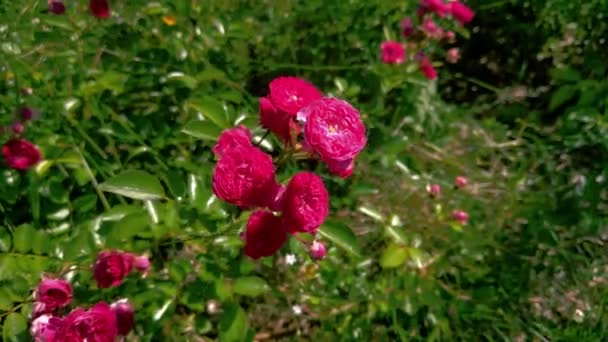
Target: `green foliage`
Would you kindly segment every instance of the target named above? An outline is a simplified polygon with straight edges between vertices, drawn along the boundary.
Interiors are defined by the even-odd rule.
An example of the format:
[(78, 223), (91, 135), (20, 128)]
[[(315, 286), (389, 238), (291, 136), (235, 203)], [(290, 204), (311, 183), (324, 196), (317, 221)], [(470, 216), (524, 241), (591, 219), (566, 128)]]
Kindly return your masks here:
[[(137, 327), (130, 338), (141, 340), (300, 340), (507, 341), (514, 340), (597, 341), (606, 340), (606, 234), (608, 158), (606, 51), (599, 41), (606, 36), (606, 1), (467, 2), (477, 10), (474, 24), (458, 30), (464, 60), (456, 66), (440, 67), (438, 84), (418, 76), (415, 63), (393, 66), (379, 64), (379, 44), (388, 37), (396, 38), (402, 16), (414, 14), (418, 2), (356, 1), (209, 1), (113, 1), (111, 19), (99, 20), (90, 15), (85, 1), (69, 3), (65, 16), (45, 14), (46, 1), (2, 1), (0, 6), (0, 126), (10, 125), (23, 105), (39, 109), (42, 117), (27, 124), (24, 136), (42, 148), (44, 161), (28, 172), (0, 169), (0, 321), (3, 341), (27, 341), (32, 292), (43, 274), (68, 277), (75, 288), (74, 306), (89, 306), (96, 301), (129, 298), (135, 305)], [(243, 256), (239, 235), (249, 215), (214, 198), (210, 180), (215, 161), (211, 149), (222, 130), (240, 123), (252, 128), (257, 140), (265, 134), (258, 124), (258, 96), (266, 95), (269, 80), (284, 73), (307, 78), (325, 92), (348, 100), (360, 110), (368, 131), (368, 145), (358, 160), (351, 179), (324, 178), (331, 197), (330, 217), (318, 233), (329, 249), (326, 260), (313, 262), (296, 236), (274, 257), (255, 262)], [(118, 249), (149, 255), (153, 265), (148, 277), (129, 276), (121, 286), (101, 291), (96, 289), (89, 270), (99, 250)], [(277, 171), (282, 182), (300, 168), (326, 173), (315, 161), (290, 161)], [(471, 218), (465, 226), (450, 218), (454, 209), (466, 210)], [(262, 146), (275, 157), (279, 141), (266, 136)], [(465, 189), (453, 189), (453, 178), (464, 174), (471, 182)], [(425, 189), (428, 184), (441, 184), (443, 194), (431, 198)]]

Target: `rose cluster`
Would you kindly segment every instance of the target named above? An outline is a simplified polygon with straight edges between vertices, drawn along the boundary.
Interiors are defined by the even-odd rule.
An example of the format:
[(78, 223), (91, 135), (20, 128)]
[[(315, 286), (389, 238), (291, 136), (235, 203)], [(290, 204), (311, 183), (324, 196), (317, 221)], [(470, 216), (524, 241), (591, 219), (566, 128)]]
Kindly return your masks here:
[[(111, 13), (108, 0), (89, 0), (89, 8), (92, 14), (98, 18), (105, 19), (110, 17)], [(66, 9), (65, 5), (63, 0), (47, 0), (47, 10), (49, 13), (53, 13), (57, 15), (61, 15), (65, 13)]]
[[(296, 173), (286, 185), (277, 183), (275, 176), (275, 164), (271, 156), (252, 143), (252, 136), (248, 128), (242, 126), (226, 130), (222, 133), (213, 149), (218, 160), (213, 173), (213, 190), (216, 196), (245, 210), (255, 210), (250, 216), (243, 237), (245, 241), (244, 253), (254, 259), (273, 255), (285, 242), (289, 234), (304, 233), (315, 234), (328, 215), (329, 209), (329, 195), (322, 179), (316, 174), (304, 171)], [(278, 77), (269, 83), (269, 96), (259, 98), (260, 124), (277, 136), (284, 144), (284, 156), (300, 152), (323, 161), (331, 173), (346, 179), (352, 174), (356, 158), (366, 144), (365, 128), (357, 110), (346, 101), (324, 96), (314, 85), (302, 79), (294, 77)], [(326, 248), (319, 248), (320, 242), (316, 241), (309, 248), (314, 247), (314, 259), (320, 259)]]
[[(447, 2), (443, 0), (421, 0), (416, 12), (415, 20), (409, 17), (404, 18), (401, 23), (401, 33), (406, 40), (405, 44), (391, 40), (383, 42), (380, 47), (382, 62), (388, 64), (401, 64), (408, 60), (408, 53), (418, 65), (420, 71), (426, 78), (431, 80), (436, 79), (437, 73), (429, 57), (423, 50), (435, 43), (452, 45), (457, 40), (454, 31), (443, 28), (434, 20), (438, 18), (448, 25), (454, 25), (455, 20), (459, 26), (465, 25), (474, 19), (474, 11), (458, 0)], [(460, 57), (460, 53), (458, 47), (448, 47), (445, 58), (450, 63), (456, 63)], [(442, 20), (450, 17), (452, 21)]]
[[(80, 307), (74, 309), (62, 317), (60, 312), (71, 303), (73, 292), (72, 285), (66, 280), (48, 277), (44, 277), (38, 286), (34, 295), (35, 301), (32, 315), (31, 334), (35, 342), (79, 342), (90, 341), (107, 342), (114, 341), (119, 336), (126, 336), (132, 329), (135, 323), (134, 309), (127, 299), (122, 299), (110, 304), (102, 301), (97, 303), (87, 310)], [(105, 251), (98, 254), (97, 259), (93, 267), (93, 275), (99, 288), (115, 287), (119, 285), (132, 270), (137, 270), (146, 274), (150, 266), (148, 258), (130, 253), (119, 251)]]

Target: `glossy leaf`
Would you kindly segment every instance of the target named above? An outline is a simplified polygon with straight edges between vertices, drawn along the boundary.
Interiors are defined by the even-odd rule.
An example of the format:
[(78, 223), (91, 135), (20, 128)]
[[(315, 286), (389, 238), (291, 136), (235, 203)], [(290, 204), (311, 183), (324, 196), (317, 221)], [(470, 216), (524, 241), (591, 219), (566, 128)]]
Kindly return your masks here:
[(144, 171), (134, 170), (128, 170), (108, 180), (100, 185), (101, 189), (104, 191), (135, 199), (144, 200), (153, 200), (165, 198), (165, 192), (158, 178)]
[(356, 255), (360, 255), (361, 251), (359, 243), (357, 238), (349, 227), (342, 223), (336, 222), (327, 222), (319, 228), (319, 232), (321, 235), (332, 241), (345, 250), (352, 254)]

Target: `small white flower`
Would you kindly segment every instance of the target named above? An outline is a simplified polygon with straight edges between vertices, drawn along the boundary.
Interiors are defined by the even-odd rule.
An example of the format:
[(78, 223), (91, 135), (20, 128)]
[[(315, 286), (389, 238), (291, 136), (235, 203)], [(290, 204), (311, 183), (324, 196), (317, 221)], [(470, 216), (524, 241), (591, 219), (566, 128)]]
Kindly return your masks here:
[(296, 315), (301, 315), (303, 311), (302, 310), (301, 306), (297, 305), (293, 305), (292, 308), (293, 313)]
[(295, 255), (293, 254), (287, 254), (285, 257), (285, 262), (287, 265), (291, 265), (295, 264), (297, 260)]

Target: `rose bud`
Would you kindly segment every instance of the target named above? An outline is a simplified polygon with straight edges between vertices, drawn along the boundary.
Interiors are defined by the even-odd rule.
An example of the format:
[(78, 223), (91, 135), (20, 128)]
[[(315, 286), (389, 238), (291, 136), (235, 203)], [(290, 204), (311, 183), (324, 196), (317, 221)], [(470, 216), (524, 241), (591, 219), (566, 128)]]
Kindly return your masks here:
[(404, 47), (401, 43), (393, 41), (385, 41), (380, 45), (381, 53), (381, 58), (383, 63), (388, 64), (402, 64), (405, 60), (405, 52), (406, 52)]
[(89, 7), (92, 14), (98, 18), (105, 19), (110, 17), (111, 15), (108, 0), (90, 0), (89, 3)]
[(299, 132), (299, 128), (294, 119), (299, 110), (310, 103), (322, 97), (322, 93), (313, 85), (307, 81), (296, 77), (278, 77), (271, 81), (269, 85), (269, 95), (259, 99), (260, 103), (260, 124), (274, 133), (286, 143), (291, 142), (291, 138), (293, 134), (297, 135)]
[(441, 39), (443, 36), (443, 31), (431, 18), (427, 18), (424, 22), (422, 26), (422, 29), (428, 37), (437, 39)]
[(408, 37), (410, 37), (413, 33), (415, 29), (413, 22), (410, 18), (404, 18), (401, 23), (401, 27), (403, 36), (407, 38)]
[(59, 279), (47, 278), (43, 278), (36, 291), (35, 296), (36, 301), (42, 304), (43, 311), (51, 312), (57, 308), (65, 307), (71, 302), (73, 291), (71, 284), (67, 281)]
[(241, 126), (225, 130), (220, 135), (216, 144), (213, 148), (213, 153), (219, 158), (228, 150), (241, 146), (248, 147), (252, 146), (251, 141), (251, 134), (250, 130), (246, 127), (241, 125)]
[(126, 336), (132, 329), (135, 324), (135, 320), (134, 311), (132, 306), (127, 299), (122, 299), (118, 301), (111, 304), (110, 306), (116, 317), (118, 335)]
[(283, 202), (283, 223), (290, 232), (294, 233), (298, 232), (315, 234), (318, 228), (325, 220), (329, 211), (329, 195), (321, 178), (314, 173), (306, 172), (300, 172), (292, 177), (285, 191)]
[(111, 342), (115, 341), (118, 334), (116, 316), (107, 303), (103, 302), (99, 302), (88, 310), (78, 308), (70, 312), (63, 320), (61, 327), (57, 332), (55, 341), (76, 342), (82, 341)]
[(25, 128), (23, 124), (20, 122), (14, 122), (11, 126), (12, 132), (16, 135), (21, 135), (23, 132)]
[(437, 77), (437, 73), (433, 66), (431, 62), (426, 56), (422, 56), (420, 59), (419, 66), (420, 70), (427, 79), (432, 80), (436, 79)]
[(244, 254), (253, 259), (257, 259), (261, 257), (271, 256), (278, 251), (285, 242), (287, 238), (287, 233), (281, 223), (281, 219), (273, 215), (271, 212), (259, 210), (252, 213), (247, 224), (245, 233), (243, 236), (245, 241)]
[(455, 179), (454, 183), (456, 188), (463, 188), (467, 186), (468, 184), (468, 180), (466, 177), (462, 176), (456, 176)]
[(134, 261), (133, 265), (135, 269), (143, 274), (143, 277), (146, 277), (149, 271), (150, 267), (150, 262), (147, 256), (143, 255), (141, 256), (134, 256)]
[(461, 3), (461, 2), (457, 0), (450, 3), (450, 12), (453, 18), (460, 22), (461, 25), (464, 25), (468, 23), (473, 20), (475, 14), (473, 10), (467, 6)]
[(312, 259), (317, 260), (321, 260), (325, 258), (326, 256), (326, 248), (324, 244), (322, 242), (318, 241), (314, 241), (310, 247), (309, 249), (309, 253)]
[(454, 32), (452, 31), (446, 31), (444, 37), (449, 43), (451, 43), (455, 42), (456, 38), (456, 36)]
[(64, 14), (65, 10), (65, 6), (62, 0), (48, 0), (47, 4), (47, 8), (48, 12), (53, 13), (57, 15), (61, 15)]
[(248, 147), (241, 146), (226, 151), (215, 167), (212, 180), (213, 191), (216, 196), (225, 201), (243, 208), (262, 207), (271, 206), (280, 187), (275, 180), (275, 173), (272, 158), (267, 154), (255, 147)]
[(25, 122), (33, 120), (39, 117), (40, 114), (38, 110), (30, 107), (24, 107), (20, 109), (20, 113), (21, 120)]
[(61, 318), (52, 316), (52, 315), (45, 314), (38, 317), (32, 321), (30, 331), (32, 337), (35, 342), (50, 342), (57, 341), (56, 336), (63, 323)]
[(438, 184), (429, 184), (431, 185), (427, 185), (426, 189), (429, 194), (434, 197), (437, 196), (439, 196), (441, 193), (441, 186)]
[(450, 63), (457, 63), (460, 58), (459, 48), (452, 48), (448, 50), (446, 56), (446, 60)]
[(355, 157), (366, 145), (365, 127), (362, 122), (358, 111), (352, 106), (348, 102), (334, 98), (323, 98), (312, 103), (300, 111), (297, 116), (298, 120), (304, 124), (304, 136), (306, 145), (320, 157), (328, 165), (331, 172), (343, 177), (347, 177), (351, 174)]
[(464, 211), (460, 210), (454, 210), (452, 213), (452, 218), (457, 221), (462, 225), (465, 225), (467, 222), (469, 218), (469, 214)]
[(115, 287), (121, 284), (124, 278), (130, 273), (134, 266), (135, 256), (130, 253), (126, 253), (119, 251), (103, 251), (98, 254), (93, 270), (93, 275), (97, 283), (99, 288)]
[(24, 139), (12, 139), (3, 144), (2, 151), (6, 164), (11, 168), (19, 170), (26, 170), (38, 164), (42, 157), (38, 148), (30, 142)]

